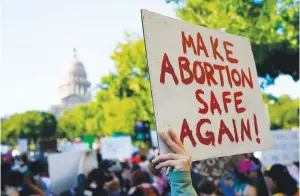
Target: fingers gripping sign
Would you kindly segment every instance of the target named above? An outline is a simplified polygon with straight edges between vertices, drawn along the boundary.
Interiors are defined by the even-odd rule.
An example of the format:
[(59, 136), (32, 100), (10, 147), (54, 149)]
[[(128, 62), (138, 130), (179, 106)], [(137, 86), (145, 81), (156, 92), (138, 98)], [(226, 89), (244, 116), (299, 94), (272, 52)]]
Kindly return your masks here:
[(182, 143), (175, 132), (173, 130), (169, 130), (168, 133), (170, 135), (170, 139), (165, 132), (161, 132), (161, 136), (164, 141), (168, 146), (174, 153), (171, 153), (160, 155), (153, 160), (153, 163), (157, 164), (156, 169), (160, 169), (165, 167), (169, 167), (173, 168), (173, 171), (190, 171), (191, 157), (189, 154), (185, 149)]

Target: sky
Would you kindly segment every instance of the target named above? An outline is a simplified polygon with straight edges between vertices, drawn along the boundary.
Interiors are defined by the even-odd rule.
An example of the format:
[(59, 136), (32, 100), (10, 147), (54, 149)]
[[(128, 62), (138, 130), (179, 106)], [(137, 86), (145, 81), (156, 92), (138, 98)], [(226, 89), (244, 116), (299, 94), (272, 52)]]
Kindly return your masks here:
[[(176, 17), (174, 5), (166, 4), (164, 0), (111, 0), (107, 1), (99, 0), (90, 0), (86, 1), (80, 0), (2, 0), (1, 19), (1, 57), (0, 88), (1, 92), (0, 99), (0, 116), (9, 115), (18, 112), (24, 112), (28, 110), (47, 110), (51, 105), (56, 103), (58, 98), (58, 86), (72, 56), (73, 47), (76, 47), (78, 59), (84, 64), (89, 80), (93, 86), (100, 82), (100, 78), (113, 70), (113, 62), (110, 58), (117, 44), (125, 41), (125, 31), (142, 38), (142, 29), (140, 13), (140, 9), (147, 9), (171, 17)], [(288, 94), (294, 98), (299, 96), (296, 89), (300, 89), (300, 82), (295, 83), (290, 76), (280, 76), (273, 85), (265, 90), (277, 96)]]

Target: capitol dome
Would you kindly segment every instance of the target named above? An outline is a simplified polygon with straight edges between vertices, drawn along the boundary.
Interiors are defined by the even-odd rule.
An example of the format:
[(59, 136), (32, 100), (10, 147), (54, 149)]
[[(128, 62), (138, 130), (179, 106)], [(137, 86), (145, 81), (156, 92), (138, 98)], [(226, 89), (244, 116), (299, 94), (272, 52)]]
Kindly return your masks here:
[(65, 97), (72, 94), (78, 94), (83, 95), (88, 92), (87, 91), (91, 84), (87, 79), (87, 74), (85, 70), (84, 64), (80, 61), (78, 60), (77, 53), (76, 49), (74, 47), (73, 51), (73, 55), (71, 59), (67, 65), (67, 69), (64, 73), (61, 79), (60, 86), (59, 84), (60, 93), (62, 97)]

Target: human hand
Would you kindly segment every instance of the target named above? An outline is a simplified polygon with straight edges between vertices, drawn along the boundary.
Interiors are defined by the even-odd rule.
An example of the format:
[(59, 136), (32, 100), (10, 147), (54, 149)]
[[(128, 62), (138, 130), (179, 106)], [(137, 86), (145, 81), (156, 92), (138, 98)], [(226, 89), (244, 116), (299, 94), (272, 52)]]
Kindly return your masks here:
[(175, 171), (189, 171), (190, 169), (191, 161), (191, 157), (187, 151), (185, 149), (182, 143), (175, 132), (173, 130), (169, 130), (168, 132), (171, 138), (171, 139), (163, 132), (161, 132), (161, 136), (162, 138), (169, 147), (174, 153), (170, 153), (162, 155), (157, 156), (152, 162), (155, 164), (157, 164), (156, 169), (160, 169), (166, 167), (172, 167), (174, 172)]

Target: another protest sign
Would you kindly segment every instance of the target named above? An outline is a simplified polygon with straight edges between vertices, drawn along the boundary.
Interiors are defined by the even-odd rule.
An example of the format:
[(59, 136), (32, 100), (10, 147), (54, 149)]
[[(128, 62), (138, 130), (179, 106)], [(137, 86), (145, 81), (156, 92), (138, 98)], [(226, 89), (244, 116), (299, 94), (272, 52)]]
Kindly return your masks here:
[(150, 133), (151, 137), (151, 141), (152, 147), (157, 148), (158, 147), (157, 132), (154, 130), (153, 129)]
[(84, 140), (83, 138), (84, 143), (88, 143), (89, 144), (89, 148), (92, 149), (93, 147), (93, 145), (95, 138), (94, 136), (84, 136)]
[[(153, 101), (157, 130), (165, 131), (171, 128), (176, 131), (188, 152), (192, 155), (193, 160), (198, 160), (244, 153), (270, 148), (272, 144), (268, 121), (258, 81), (256, 68), (249, 40), (243, 37), (230, 34), (180, 21), (144, 10), (142, 10), (142, 19)], [(168, 153), (169, 149), (159, 136), (159, 147), (161, 153)]]
[(297, 131), (291, 131), (286, 130), (282, 131), (271, 131), (274, 148), (269, 150), (263, 151), (261, 153), (260, 158), (262, 162), (265, 166), (270, 166), (276, 163), (286, 164), (290, 164), (296, 161), (299, 161), (299, 132)]
[(5, 154), (8, 153), (11, 148), (9, 147), (11, 146), (6, 145), (2, 145), (1, 143), (1, 154)]
[(18, 149), (20, 153), (24, 153), (28, 152), (28, 139), (19, 139), (18, 142)]
[(79, 143), (77, 144), (66, 144), (61, 146), (60, 149), (61, 152), (77, 152), (86, 151), (90, 149), (89, 146), (89, 144), (87, 143)]
[(112, 137), (106, 137), (102, 138), (101, 142), (102, 150), (102, 155), (103, 159), (114, 160), (119, 159), (117, 160), (122, 160), (127, 159), (131, 157), (133, 151), (132, 146), (132, 142), (131, 137), (127, 136), (123, 136), (125, 137), (116, 137), (118, 138)]
[[(82, 151), (80, 152), (76, 152), (58, 153), (52, 154), (48, 156), (49, 172), (49, 173), (51, 180), (51, 188), (54, 193), (58, 195), (61, 193), (77, 186), (77, 179), (79, 168), (79, 163), (81, 159), (81, 158), (86, 152)], [(85, 175), (86, 175), (93, 169), (98, 167), (98, 165), (95, 151), (94, 151), (89, 154), (85, 160), (83, 170)]]
[(231, 156), (209, 159), (201, 161), (200, 175), (204, 178), (211, 179), (225, 178), (231, 175), (232, 175), (233, 169), (236, 164), (241, 160), (245, 158), (244, 155), (235, 155)]

